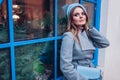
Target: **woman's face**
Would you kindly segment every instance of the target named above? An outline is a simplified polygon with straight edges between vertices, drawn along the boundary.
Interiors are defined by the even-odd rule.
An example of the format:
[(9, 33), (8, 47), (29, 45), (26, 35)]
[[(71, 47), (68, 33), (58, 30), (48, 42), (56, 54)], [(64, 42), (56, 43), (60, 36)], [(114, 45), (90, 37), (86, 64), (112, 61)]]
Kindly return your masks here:
[(85, 13), (82, 8), (78, 7), (76, 7), (73, 12), (72, 15), (72, 23), (77, 26), (80, 27), (78, 26), (82, 26), (86, 24), (86, 17)]

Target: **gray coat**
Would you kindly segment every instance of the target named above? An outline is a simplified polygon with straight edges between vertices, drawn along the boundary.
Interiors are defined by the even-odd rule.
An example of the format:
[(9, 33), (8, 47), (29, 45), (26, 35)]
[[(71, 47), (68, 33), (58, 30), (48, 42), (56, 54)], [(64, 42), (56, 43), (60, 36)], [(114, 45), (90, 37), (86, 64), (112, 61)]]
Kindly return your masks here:
[(109, 41), (94, 28), (91, 28), (88, 32), (88, 36), (85, 31), (82, 32), (78, 34), (78, 37), (80, 41), (80, 45), (79, 43), (75, 41), (73, 34), (70, 32), (65, 32), (63, 35), (62, 43), (61, 47), (60, 56), (60, 67), (62, 72), (64, 76), (64, 80), (88, 80), (82, 76), (76, 71), (75, 66), (76, 65), (80, 65), (84, 66), (93, 67), (92, 61), (93, 57), (93, 54), (95, 50), (95, 48), (104, 48), (108, 46), (109, 46)]

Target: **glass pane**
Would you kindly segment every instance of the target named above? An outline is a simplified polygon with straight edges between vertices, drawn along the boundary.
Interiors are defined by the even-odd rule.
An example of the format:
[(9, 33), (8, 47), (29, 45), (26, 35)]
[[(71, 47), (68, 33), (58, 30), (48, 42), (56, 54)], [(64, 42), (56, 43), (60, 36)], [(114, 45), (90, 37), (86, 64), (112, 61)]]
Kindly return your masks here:
[(79, 0), (57, 0), (59, 1), (58, 4), (59, 2), (58, 7), (58, 35), (61, 35), (65, 30), (67, 26), (66, 27), (67, 23), (67, 19), (66, 16), (63, 11), (62, 8), (64, 5), (73, 3), (78, 2), (79, 4)]
[(48, 42), (42, 43), (39, 43), (31, 45), (22, 46), (18, 47), (15, 48), (15, 54), (16, 56), (15, 55), (16, 61), (16, 70), (17, 80), (49, 80), (53, 79), (54, 69), (53, 71), (54, 59), (54, 45), (52, 41)]
[(47, 37), (48, 37), (48, 34), (52, 32), (53, 34), (53, 0), (13, 0), (13, 13), (14, 27), (15, 41), (30, 39), (40, 38)]
[(0, 80), (10, 80), (10, 75), (11, 77), (10, 72), (10, 57), (9, 53), (10, 55), (9, 49), (0, 49)]
[[(4, 0), (1, 0), (0, 7), (0, 43), (4, 43), (9, 41), (8, 30), (8, 19), (7, 21), (8, 18), (7, 13), (8, 15), (7, 8), (7, 3), (6, 2), (8, 1)], [(4, 37), (3, 38), (3, 36), (4, 36)]]
[(84, 6), (87, 10), (89, 19), (89, 23), (93, 25), (95, 24), (95, 5), (92, 3), (87, 2), (83, 1), (83, 4)]
[(60, 69), (60, 52), (61, 44), (61, 40), (58, 40), (58, 41), (57, 45), (58, 43), (57, 49), (58, 53), (57, 51), (57, 66), (58, 64), (57, 69), (57, 73), (58, 77), (62, 76), (62, 73)]

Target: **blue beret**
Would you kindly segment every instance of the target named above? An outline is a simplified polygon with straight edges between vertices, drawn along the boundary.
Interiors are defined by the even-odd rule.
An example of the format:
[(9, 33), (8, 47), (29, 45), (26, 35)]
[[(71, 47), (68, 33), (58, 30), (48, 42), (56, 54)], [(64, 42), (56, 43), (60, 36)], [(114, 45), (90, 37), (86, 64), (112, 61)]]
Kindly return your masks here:
[(69, 5), (64, 5), (62, 8), (64, 12), (67, 16), (68, 17), (73, 8), (77, 7), (78, 6), (82, 8), (85, 12), (87, 15), (87, 12), (84, 6), (78, 3), (74, 3)]

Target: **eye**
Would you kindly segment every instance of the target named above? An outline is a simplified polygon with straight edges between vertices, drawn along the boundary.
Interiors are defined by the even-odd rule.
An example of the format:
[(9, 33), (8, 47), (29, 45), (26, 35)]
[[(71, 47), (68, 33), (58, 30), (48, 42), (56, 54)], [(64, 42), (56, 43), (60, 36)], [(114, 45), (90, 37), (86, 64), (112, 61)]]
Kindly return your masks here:
[(77, 13), (72, 16), (76, 16), (76, 17), (80, 15)]
[(81, 15), (85, 15), (85, 12), (82, 12)]

